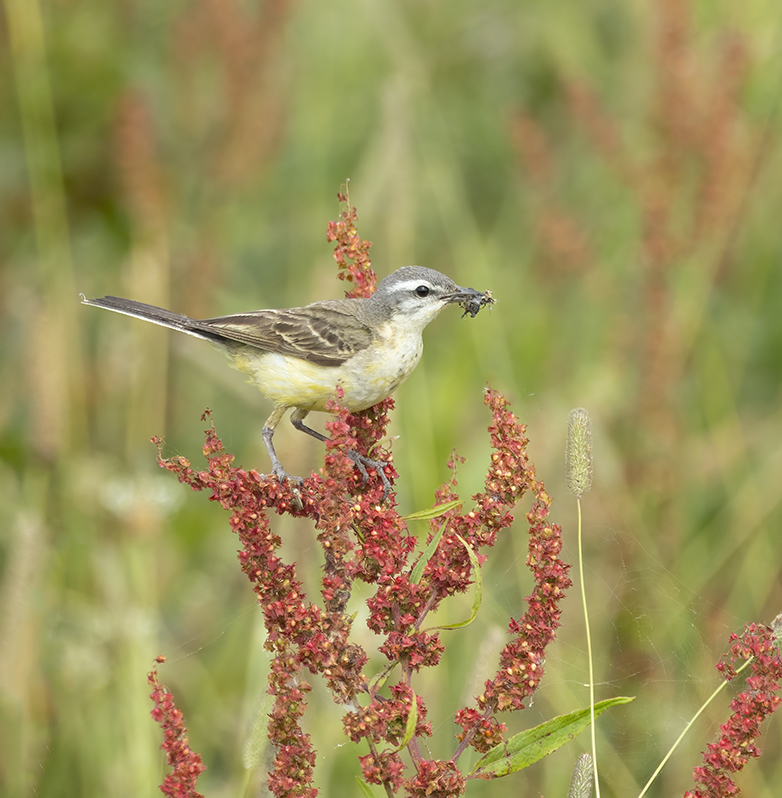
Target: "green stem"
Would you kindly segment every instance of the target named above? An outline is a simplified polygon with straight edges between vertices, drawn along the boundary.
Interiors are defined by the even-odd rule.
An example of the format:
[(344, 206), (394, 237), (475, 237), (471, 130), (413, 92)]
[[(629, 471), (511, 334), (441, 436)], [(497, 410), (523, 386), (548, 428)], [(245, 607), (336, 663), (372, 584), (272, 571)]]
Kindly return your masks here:
[(594, 669), (590, 627), (584, 577), (584, 561), (582, 547), (582, 515), (580, 497), (577, 497), (578, 525), (578, 554), (581, 595), (584, 616), (588, 659), (589, 675), (590, 706), (592, 758), (595, 792), (596, 798), (600, 798), (596, 744), (595, 714), (594, 709), (595, 704)]
[[(638, 798), (642, 798), (646, 793), (655, 779), (674, 752), (686, 734), (694, 724), (697, 719), (720, 692), (727, 686), (728, 682), (724, 680), (711, 694), (689, 722), (688, 722), (667, 753), (653, 773), (642, 790), (639, 794)], [(754, 660), (753, 656), (736, 670), (736, 676), (740, 673)]]

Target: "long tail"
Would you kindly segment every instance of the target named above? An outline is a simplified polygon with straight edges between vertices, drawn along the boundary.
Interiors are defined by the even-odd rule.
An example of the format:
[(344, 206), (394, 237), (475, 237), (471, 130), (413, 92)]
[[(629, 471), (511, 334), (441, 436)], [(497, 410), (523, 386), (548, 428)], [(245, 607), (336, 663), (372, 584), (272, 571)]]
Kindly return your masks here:
[(210, 332), (208, 328), (201, 321), (161, 308), (132, 300), (111, 296), (106, 296), (102, 298), (88, 299), (82, 295), (81, 300), (83, 304), (99, 307), (151, 322), (169, 328), (174, 329), (204, 339), (212, 341), (220, 340), (220, 336)]

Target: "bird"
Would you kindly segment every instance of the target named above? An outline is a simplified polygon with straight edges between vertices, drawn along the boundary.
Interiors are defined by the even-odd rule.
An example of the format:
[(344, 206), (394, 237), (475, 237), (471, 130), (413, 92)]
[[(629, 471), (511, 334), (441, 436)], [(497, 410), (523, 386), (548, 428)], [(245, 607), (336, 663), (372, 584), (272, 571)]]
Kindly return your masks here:
[[(404, 266), (384, 278), (370, 297), (327, 300), (289, 309), (264, 309), (200, 320), (137, 301), (113, 296), (90, 299), (81, 294), (81, 303), (134, 317), (204, 339), (221, 351), (274, 405), (261, 431), (271, 461), (272, 471), (281, 482), (287, 480), (301, 483), (303, 479), (286, 473), (273, 445), (275, 428), (290, 409), (292, 426), (324, 443), (329, 438), (303, 424), (310, 411), (325, 411), (341, 387), (340, 404), (353, 413), (368, 409), (389, 396), (407, 379), (420, 361), (423, 350), (422, 331), (450, 304), (461, 305), (473, 318), (483, 306), (495, 303), (490, 293), (461, 287), (439, 271), (419, 266)], [(387, 495), (390, 486), (384, 471), (386, 463), (349, 450), (348, 455), (367, 482), (369, 467), (380, 475)]]

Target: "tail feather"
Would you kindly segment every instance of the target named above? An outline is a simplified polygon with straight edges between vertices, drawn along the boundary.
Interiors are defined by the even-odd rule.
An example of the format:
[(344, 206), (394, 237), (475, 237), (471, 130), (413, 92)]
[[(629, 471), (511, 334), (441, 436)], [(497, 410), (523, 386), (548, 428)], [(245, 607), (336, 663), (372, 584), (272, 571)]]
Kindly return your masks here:
[(201, 322), (165, 309), (133, 300), (112, 296), (106, 296), (102, 298), (88, 299), (82, 295), (81, 302), (85, 304), (106, 309), (144, 320), (169, 328), (184, 332), (197, 337), (209, 340), (216, 340), (220, 337), (209, 333), (208, 329), (204, 329)]

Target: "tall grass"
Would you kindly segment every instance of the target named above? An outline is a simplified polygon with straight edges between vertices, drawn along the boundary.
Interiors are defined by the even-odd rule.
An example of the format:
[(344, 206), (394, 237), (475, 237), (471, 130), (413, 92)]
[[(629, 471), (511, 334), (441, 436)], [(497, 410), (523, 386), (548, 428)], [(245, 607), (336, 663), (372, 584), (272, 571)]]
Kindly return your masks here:
[[(46, 3), (5, 0), (4, 47), (0, 49), (0, 247), (2, 295), (0, 485), (2, 600), (0, 604), (0, 792), (4, 795), (153, 795), (163, 770), (144, 674), (156, 654), (169, 656), (165, 679), (184, 700), (191, 740), (209, 767), (200, 783), (208, 796), (236, 795), (241, 781), (241, 750), (264, 688), (261, 625), (220, 512), (158, 471), (149, 438), (163, 434), (170, 450), (196, 459), (202, 440), (201, 414), (208, 405), (226, 445), (247, 467), (267, 468), (259, 429), (268, 407), (208, 347), (79, 306), (78, 295), (121, 294), (198, 316), (340, 296), (324, 234), (346, 176), (380, 275), (414, 262), (497, 296), (496, 308), (472, 321), (445, 314), (428, 330), (424, 362), (398, 393), (392, 429), (403, 511), (429, 506), (453, 446), (468, 460), (459, 470), (463, 494), (478, 491), (487, 451), (482, 391), (487, 380), (514, 399), (514, 410), (529, 427), (532, 454), (566, 532), (574, 523), (561, 466), (567, 411), (586, 406), (594, 424), (595, 479), (583, 503), (592, 636), (598, 691), (639, 695), (631, 712), (597, 723), (603, 796), (634, 794), (719, 677), (713, 667), (732, 632), (749, 620), (771, 621), (782, 605), (780, 393), (782, 277), (779, 267), (781, 32), (780, 12), (772, 3), (608, 2), (303, 2), (219, 0)], [(475, 658), (525, 596), (523, 539), (509, 535), (484, 580), (486, 622), (452, 643), (457, 657), (438, 677), (443, 697), (476, 692), (490, 666)], [(586, 664), (580, 614), (573, 603), (527, 725), (585, 703)], [(356, 760), (330, 737), (335, 713), (326, 696), (315, 696), (324, 725), (313, 728), (324, 795), (345, 795)], [(472, 794), (565, 794), (576, 744), (505, 785), (471, 786)], [(663, 773), (654, 795), (679, 794), (691, 785), (691, 770), (726, 711), (715, 705)], [(766, 755), (739, 780), (747, 796), (773, 796), (782, 777), (778, 720), (765, 738)], [(275, 441), (293, 474), (318, 468), (323, 449), (281, 429)], [(321, 566), (307, 528), (289, 520), (281, 530), (292, 557), (308, 565), (315, 585)], [(446, 699), (428, 706), (435, 727), (451, 724)]]

